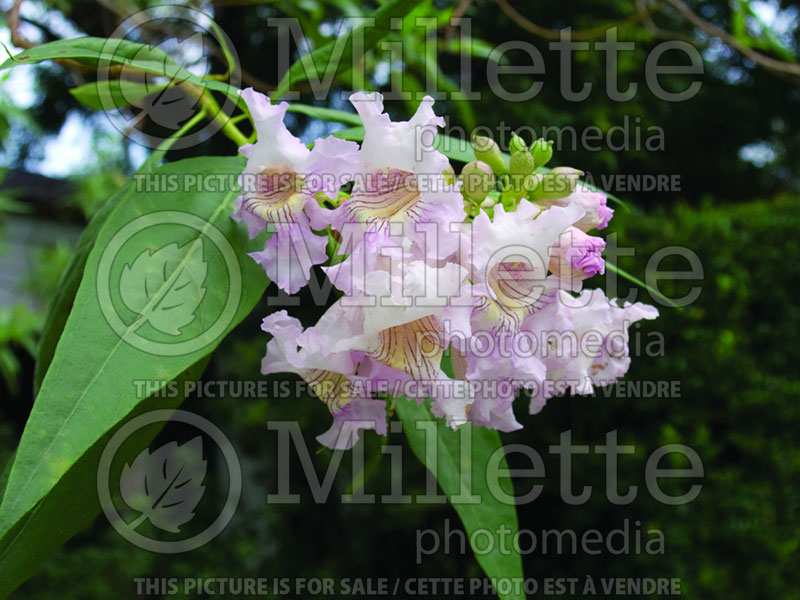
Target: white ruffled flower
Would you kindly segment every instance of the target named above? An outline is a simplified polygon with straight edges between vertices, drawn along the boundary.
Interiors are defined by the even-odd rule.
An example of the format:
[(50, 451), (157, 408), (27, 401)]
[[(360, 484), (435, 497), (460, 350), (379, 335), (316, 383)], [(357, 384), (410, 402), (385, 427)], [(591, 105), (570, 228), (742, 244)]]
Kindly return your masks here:
[(316, 140), (312, 151), (289, 132), (283, 121), (288, 105), (285, 101), (273, 106), (267, 97), (250, 89), (241, 92), (253, 118), (258, 137), (256, 143), (242, 146), (238, 151), (248, 159), (241, 178), (242, 194), (235, 201), (233, 218), (245, 223), (251, 237), (270, 227), (275, 230), (262, 251), (250, 255), (265, 268), (268, 275), (280, 288), (289, 293), (295, 293), (308, 282), (311, 267), (326, 260), (327, 238), (314, 233), (311, 228), (325, 229), (325, 210), (320, 208), (314, 196), (319, 192), (335, 196), (342, 184), (343, 175), (354, 173), (358, 162), (358, 147), (356, 143), (330, 137)]

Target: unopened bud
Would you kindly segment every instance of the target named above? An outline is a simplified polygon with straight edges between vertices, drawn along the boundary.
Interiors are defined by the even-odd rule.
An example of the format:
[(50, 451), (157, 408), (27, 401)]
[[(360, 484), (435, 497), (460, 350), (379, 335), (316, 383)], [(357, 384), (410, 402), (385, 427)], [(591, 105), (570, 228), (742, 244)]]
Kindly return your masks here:
[(464, 166), (461, 175), (463, 181), (461, 190), (464, 197), (474, 202), (479, 203), (483, 201), (494, 186), (495, 181), (495, 177), (491, 167), (483, 161), (473, 161)]
[(553, 155), (552, 147), (553, 143), (552, 141), (547, 141), (541, 138), (534, 142), (531, 150), (536, 168), (546, 165), (549, 162)]
[(533, 200), (553, 200), (562, 198), (571, 194), (575, 189), (578, 183), (579, 179), (584, 173), (582, 171), (568, 167), (558, 167), (553, 169), (542, 177), (540, 183), (534, 191), (533, 196)]
[(583, 185), (579, 185), (573, 193), (568, 196), (559, 199), (537, 200), (538, 204), (543, 208), (548, 208), (552, 206), (568, 206), (572, 203), (582, 207), (585, 211), (584, 216), (573, 226), (585, 232), (595, 228), (602, 229), (606, 227), (614, 212), (607, 204), (607, 195), (599, 190), (592, 190)]
[(531, 153), (527, 150), (523, 150), (512, 153), (509, 164), (509, 170), (513, 182), (516, 178), (522, 181), (522, 179), (534, 171), (534, 159)]
[(523, 140), (520, 136), (513, 132), (509, 144), (509, 151), (513, 156), (513, 153), (526, 150), (528, 149)]
[(490, 138), (483, 136), (473, 136), (472, 142), (476, 158), (481, 161), (489, 165), (495, 174), (506, 174), (508, 170), (499, 147), (495, 141)]
[(605, 263), (602, 257), (602, 253), (606, 246), (606, 242), (602, 238), (588, 235), (576, 227), (569, 227), (565, 232), (561, 234), (557, 242), (551, 249), (549, 264), (550, 271), (569, 285), (570, 289), (576, 289), (580, 287), (579, 281), (605, 272)]
[(526, 198), (531, 199), (535, 197), (537, 192), (541, 186), (544, 175), (543, 173), (536, 173), (527, 176), (523, 183), (523, 189)]
[(475, 218), (480, 212), (480, 207), (474, 203), (470, 201), (465, 199), (463, 202), (463, 206), (465, 214), (469, 217)]

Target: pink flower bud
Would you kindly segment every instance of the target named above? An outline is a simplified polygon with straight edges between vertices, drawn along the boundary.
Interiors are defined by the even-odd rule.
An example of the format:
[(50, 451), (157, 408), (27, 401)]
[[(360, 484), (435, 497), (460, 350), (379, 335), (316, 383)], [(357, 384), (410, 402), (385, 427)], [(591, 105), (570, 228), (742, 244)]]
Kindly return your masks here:
[(576, 227), (569, 227), (559, 238), (558, 242), (553, 247), (550, 254), (549, 269), (555, 275), (574, 284), (599, 273), (603, 274), (605, 270), (605, 264), (601, 255), (605, 248), (606, 244), (602, 238), (588, 235)]
[(536, 200), (538, 204), (546, 208), (553, 206), (567, 206), (571, 204), (575, 204), (585, 209), (585, 215), (573, 225), (584, 232), (595, 228), (600, 229), (606, 228), (615, 211), (607, 206), (607, 197), (605, 193), (591, 190), (580, 184), (576, 190), (567, 196), (557, 199)]

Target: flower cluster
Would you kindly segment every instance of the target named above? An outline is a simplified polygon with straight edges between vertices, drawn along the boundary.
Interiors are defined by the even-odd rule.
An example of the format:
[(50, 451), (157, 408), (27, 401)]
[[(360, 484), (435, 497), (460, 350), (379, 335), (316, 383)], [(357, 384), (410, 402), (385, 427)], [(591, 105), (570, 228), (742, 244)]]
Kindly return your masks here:
[(531, 412), (539, 411), (547, 399), (562, 390), (585, 395), (625, 374), (629, 365), (627, 328), (636, 320), (656, 318), (655, 308), (639, 304), (620, 306), (598, 290), (581, 290), (585, 279), (604, 272), (604, 240), (588, 232), (605, 227), (612, 215), (604, 194), (584, 188), (578, 181), (581, 172), (568, 168), (545, 169), (553, 150), (540, 139), (529, 150), (519, 138), (512, 139), (512, 154), (509, 161), (490, 139), (473, 139), (477, 161), (466, 165), (457, 179), (447, 157), (430, 144), (444, 120), (433, 112), (433, 100), (426, 96), (410, 121), (393, 122), (384, 111), (381, 94), (354, 93), (350, 98), (365, 127), (362, 145), (332, 137), (316, 139), (311, 150), (290, 133), (284, 123), (287, 103), (273, 105), (262, 95), (247, 89), (241, 93), (254, 119), (258, 141), (239, 150), (248, 159), (232, 218), (244, 222), (253, 237), (266, 228), (272, 232), (263, 251), (252, 254), (279, 288), (293, 294), (307, 283), (315, 265), (319, 265), (341, 295), (314, 326), (305, 328), (284, 310), (266, 316), (261, 328), (272, 336), (262, 366), (262, 373), (292, 372), (304, 379), (333, 415), (333, 425), (318, 441), (332, 448), (350, 448), (363, 428), (386, 434), (386, 397), (401, 396), (420, 402), (430, 397), (434, 414), (455, 428), (468, 421), (507, 432), (520, 428), (511, 407), (520, 388), (531, 388)]

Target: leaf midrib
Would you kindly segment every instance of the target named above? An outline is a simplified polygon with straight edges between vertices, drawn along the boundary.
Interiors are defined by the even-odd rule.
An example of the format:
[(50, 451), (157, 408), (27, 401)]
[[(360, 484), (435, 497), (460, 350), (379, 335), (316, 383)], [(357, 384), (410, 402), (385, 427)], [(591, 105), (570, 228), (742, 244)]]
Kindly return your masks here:
[[(105, 369), (123, 342), (124, 337), (119, 336), (118, 340), (91, 380), (84, 388), (80, 396), (73, 405), (71, 411), (63, 421), (43, 452), (40, 459), (36, 462), (22, 488), (15, 496), (18, 500), (23, 497), (34, 477), (40, 470), (45, 458), (62, 432), (67, 423), (71, 421), (77, 409), (82, 403), (86, 395), (103, 373)], [(199, 233), (204, 234), (207, 229), (213, 226), (213, 223), (228, 204), (229, 199), (236, 191), (230, 191), (211, 216)], [(27, 526), (28, 520), (12, 541), (0, 554), (0, 562), (14, 543)], [(6, 502), (0, 503), (0, 508), (6, 507), (6, 514), (14, 514), (10, 511), (20, 504), (19, 500), (6, 506)], [(9, 478), (9, 484), (6, 488), (3, 498), (7, 497), (15, 470), (13, 465)], [(138, 320), (126, 328), (125, 337), (131, 332), (131, 327), (137, 324)], [(192, 252), (190, 251), (184, 257), (178, 267), (184, 266), (184, 262)], [(8, 529), (6, 525), (0, 533), (0, 540)], [(16, 520), (16, 519), (11, 519), (11, 527)], [(180, 270), (176, 269), (170, 278)], [(151, 300), (145, 307), (145, 310), (149, 307)], [(47, 378), (43, 382), (43, 388)], [(42, 498), (38, 498), (38, 504)], [(172, 282), (167, 281), (164, 285)]]

